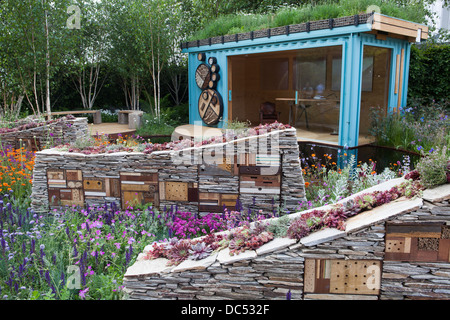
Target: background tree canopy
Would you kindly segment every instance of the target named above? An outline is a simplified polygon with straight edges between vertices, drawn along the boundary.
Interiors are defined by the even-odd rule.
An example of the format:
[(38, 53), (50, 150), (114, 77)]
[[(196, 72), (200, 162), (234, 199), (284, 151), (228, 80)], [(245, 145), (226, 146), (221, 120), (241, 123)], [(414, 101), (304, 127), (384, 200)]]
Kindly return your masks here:
[[(354, 14), (364, 12), (369, 5), (378, 5), (384, 14), (423, 23), (430, 14), (425, 7), (434, 0), (394, 0), (390, 1), (374, 0), (330, 0), (324, 1), (274, 0), (94, 0), (2, 0), (0, 6), (0, 116), (16, 118), (19, 114), (43, 113), (49, 110), (106, 109), (142, 109), (158, 119), (163, 109), (187, 104), (187, 58), (180, 50), (180, 43), (188, 40), (205, 38), (219, 34), (232, 33)], [(411, 70), (411, 95), (446, 96), (448, 85), (444, 78), (448, 73), (448, 48), (430, 48), (413, 52)], [(79, 18), (79, 28), (69, 28), (67, 22)], [(72, 4), (80, 9), (80, 17), (68, 9)], [(431, 76), (429, 70), (437, 71), (439, 76)]]

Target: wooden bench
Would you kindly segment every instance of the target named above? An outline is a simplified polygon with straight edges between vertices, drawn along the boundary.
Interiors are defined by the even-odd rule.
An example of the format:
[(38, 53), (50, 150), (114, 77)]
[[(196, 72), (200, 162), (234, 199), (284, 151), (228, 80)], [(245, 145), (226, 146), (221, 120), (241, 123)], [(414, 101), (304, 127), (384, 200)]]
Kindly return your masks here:
[(122, 110), (118, 112), (118, 123), (121, 124), (128, 124), (129, 129), (136, 129), (140, 127), (141, 123), (141, 118), (143, 115), (143, 111), (135, 110)]
[[(52, 117), (54, 115), (64, 115), (85, 114), (93, 114), (93, 123), (96, 124), (101, 124), (102, 122), (101, 114), (101, 110), (79, 110), (77, 111), (69, 111), (53, 112), (51, 113)], [(47, 114), (44, 114), (44, 116), (47, 116)]]

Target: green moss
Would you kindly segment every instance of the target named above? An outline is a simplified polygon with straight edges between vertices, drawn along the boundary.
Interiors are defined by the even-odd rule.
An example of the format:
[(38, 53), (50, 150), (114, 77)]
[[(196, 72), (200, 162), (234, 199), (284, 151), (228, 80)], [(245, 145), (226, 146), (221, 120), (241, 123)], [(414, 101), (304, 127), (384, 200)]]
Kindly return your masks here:
[(317, 5), (305, 4), (296, 8), (282, 8), (272, 14), (261, 15), (257, 14), (245, 14), (239, 15), (233, 14), (221, 16), (206, 25), (192, 36), (189, 41), (204, 39), (212, 37), (233, 34), (283, 26), (331, 18), (335, 18), (364, 13), (370, 5), (375, 5), (379, 7), (382, 14), (418, 23), (425, 23), (426, 11), (420, 3), (410, 4), (403, 6), (390, 2), (385, 2), (381, 0), (342, 0), (338, 1), (324, 1)]

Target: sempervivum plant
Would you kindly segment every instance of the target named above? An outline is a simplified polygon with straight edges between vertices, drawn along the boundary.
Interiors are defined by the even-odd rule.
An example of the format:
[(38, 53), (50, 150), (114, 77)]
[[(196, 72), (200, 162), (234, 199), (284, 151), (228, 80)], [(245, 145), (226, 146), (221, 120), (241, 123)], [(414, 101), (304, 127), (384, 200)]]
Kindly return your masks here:
[(208, 245), (204, 242), (198, 242), (189, 249), (189, 256), (188, 258), (192, 260), (199, 260), (207, 258), (211, 254), (213, 250), (211, 246)]
[(169, 260), (169, 265), (177, 265), (179, 264), (188, 258), (190, 253), (189, 251), (191, 248), (191, 242), (188, 240), (179, 240), (167, 250), (167, 257)]
[(266, 230), (267, 226), (260, 224), (256, 224), (252, 227), (245, 225), (235, 229), (230, 232), (228, 246), (230, 250), (230, 255), (238, 254), (247, 250), (254, 250), (258, 248), (265, 243), (273, 239), (273, 233)]

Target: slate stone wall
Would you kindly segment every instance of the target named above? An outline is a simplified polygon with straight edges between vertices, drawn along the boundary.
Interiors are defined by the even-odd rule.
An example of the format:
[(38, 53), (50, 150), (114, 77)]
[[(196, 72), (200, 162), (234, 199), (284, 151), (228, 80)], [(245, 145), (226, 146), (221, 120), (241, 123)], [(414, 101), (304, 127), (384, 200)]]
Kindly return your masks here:
[(239, 139), (233, 141), (174, 151), (157, 151), (147, 154), (136, 152), (124, 152), (86, 155), (77, 153), (62, 152), (53, 148), (36, 153), (32, 193), (32, 208), (37, 211), (44, 211), (51, 207), (66, 205), (82, 205), (95, 206), (113, 202), (124, 209), (132, 205), (150, 203), (159, 208), (175, 208), (182, 211), (198, 212), (202, 214), (213, 212), (223, 212), (224, 207), (233, 211), (237, 205), (246, 209), (263, 210), (267, 213), (282, 208), (292, 211), (304, 200), (304, 184), (300, 163), (298, 146), (295, 129), (292, 128)]
[[(446, 239), (449, 235), (448, 228), (450, 224), (450, 185), (445, 185), (446, 199), (432, 202), (420, 199), (411, 201), (403, 200), (404, 204), (388, 204), (378, 208), (377, 212), (366, 212), (364, 216), (353, 218), (370, 220), (384, 211), (394, 211), (391, 217), (354, 230), (331, 236), (325, 231), (321, 242), (317, 236), (312, 239), (297, 241), (285, 238), (276, 238), (254, 251), (250, 250), (235, 256), (229, 256), (229, 250), (225, 249), (203, 260), (197, 261), (187, 260), (176, 266), (168, 266), (165, 258), (150, 260), (144, 259), (146, 248), (134, 265), (129, 268), (124, 278), (124, 285), (127, 299), (169, 299), (210, 300), (243, 299), (247, 300), (284, 299), (289, 295), (291, 299), (337, 299), (372, 300), (411, 299), (450, 299), (450, 263)], [(410, 241), (410, 247), (400, 261), (393, 261), (400, 254), (395, 250), (391, 250), (392, 240), (398, 238), (399, 234), (392, 234), (392, 225), (409, 228), (403, 233), (404, 238), (418, 236), (441, 241), (437, 247), (426, 248), (428, 252), (413, 256), (414, 240)], [(427, 261), (409, 261), (418, 257)]]

